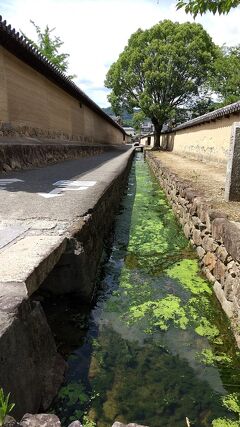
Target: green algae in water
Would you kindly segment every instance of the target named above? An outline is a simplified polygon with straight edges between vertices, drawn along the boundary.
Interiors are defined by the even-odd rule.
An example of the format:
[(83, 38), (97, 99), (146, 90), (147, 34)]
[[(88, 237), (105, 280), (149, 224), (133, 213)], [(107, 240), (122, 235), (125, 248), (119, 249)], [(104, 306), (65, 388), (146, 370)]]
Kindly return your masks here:
[(229, 365), (232, 363), (232, 358), (226, 354), (221, 352), (217, 354), (218, 353), (213, 354), (215, 353), (209, 348), (203, 350), (200, 355), (201, 361), (207, 366), (216, 366), (220, 363)]
[(228, 395), (223, 398), (222, 397), (223, 404), (228, 410), (236, 414), (238, 420), (233, 420), (225, 418), (219, 418), (215, 420), (213, 420), (212, 426), (215, 427), (239, 427), (240, 425), (240, 393), (234, 393)]
[[(139, 157), (133, 166), (129, 182), (129, 190), (123, 204), (124, 209), (117, 218), (115, 236), (112, 253), (104, 268), (104, 276), (102, 282), (106, 295), (102, 294), (93, 312), (92, 324), (98, 326), (98, 334), (91, 332), (91, 321), (87, 341), (88, 343), (93, 335), (93, 348), (86, 374), (87, 402), (76, 401), (73, 405), (69, 405), (69, 416), (79, 409), (99, 427), (109, 427), (116, 420), (126, 423), (135, 422), (153, 427), (182, 427), (186, 424), (185, 419), (189, 418), (191, 426), (200, 427), (210, 426), (219, 427), (238, 425), (238, 414), (225, 404), (223, 399), (240, 392), (239, 359), (226, 317), (222, 312), (209, 284), (200, 274), (197, 261), (158, 184), (151, 176), (146, 163)], [(71, 361), (68, 376), (70, 382), (79, 380), (78, 366), (75, 358)], [(61, 397), (55, 411), (61, 416), (61, 410), (56, 409), (65, 401)], [(136, 196), (133, 195), (136, 178)], [(78, 352), (84, 354), (84, 346)]]
[(188, 319), (186, 315), (185, 311), (183, 307), (181, 307), (181, 302), (180, 298), (173, 295), (167, 295), (166, 297), (156, 301), (148, 301), (142, 304), (130, 307), (129, 312), (129, 318), (133, 322), (147, 316), (151, 319), (148, 320), (148, 328), (144, 330), (148, 333), (152, 333), (152, 326), (158, 327), (162, 330), (167, 330), (169, 326), (169, 322), (171, 322), (182, 329), (186, 329), (188, 323)]
[(187, 289), (193, 294), (197, 294), (198, 295), (202, 293), (207, 293), (211, 294), (212, 290), (210, 284), (205, 281), (199, 274), (199, 270), (198, 263), (196, 259), (184, 259), (176, 264), (170, 267), (166, 272), (169, 277), (179, 280), (182, 286)]

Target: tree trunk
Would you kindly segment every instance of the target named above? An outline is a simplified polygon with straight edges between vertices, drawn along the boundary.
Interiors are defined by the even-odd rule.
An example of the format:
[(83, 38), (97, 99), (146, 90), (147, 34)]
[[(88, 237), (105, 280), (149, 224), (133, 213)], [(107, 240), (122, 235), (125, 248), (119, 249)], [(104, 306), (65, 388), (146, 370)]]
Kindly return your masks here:
[(154, 147), (155, 149), (158, 148), (156, 149), (160, 148), (160, 132), (156, 131), (156, 130), (155, 128), (154, 139)]
[(159, 122), (154, 119), (152, 119), (152, 120), (154, 127), (154, 149), (160, 149), (160, 138), (162, 127), (162, 126)]

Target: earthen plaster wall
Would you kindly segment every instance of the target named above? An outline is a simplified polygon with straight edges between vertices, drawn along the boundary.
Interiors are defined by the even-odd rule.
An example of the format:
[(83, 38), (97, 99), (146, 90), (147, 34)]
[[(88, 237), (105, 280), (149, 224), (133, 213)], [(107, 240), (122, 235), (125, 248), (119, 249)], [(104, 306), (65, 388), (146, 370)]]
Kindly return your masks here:
[(179, 130), (177, 130), (175, 134), (168, 134), (169, 138), (174, 135), (172, 139), (168, 144), (168, 148), (169, 150), (173, 149), (174, 153), (203, 161), (224, 164), (227, 162), (230, 143), (231, 129), (234, 122), (240, 121), (240, 113), (236, 114), (232, 114), (228, 117), (221, 118), (214, 121), (208, 122), (195, 126)]
[(145, 146), (153, 147), (154, 143), (154, 135), (149, 135), (141, 137), (141, 139), (140, 143)]
[(6, 133), (8, 129), (13, 130), (22, 135), (22, 130), (30, 136), (43, 136), (52, 138), (59, 137), (78, 140), (82, 142), (92, 143), (119, 144), (123, 144), (123, 133), (94, 111), (70, 95), (51, 81), (0, 46), (0, 115), (1, 131)]

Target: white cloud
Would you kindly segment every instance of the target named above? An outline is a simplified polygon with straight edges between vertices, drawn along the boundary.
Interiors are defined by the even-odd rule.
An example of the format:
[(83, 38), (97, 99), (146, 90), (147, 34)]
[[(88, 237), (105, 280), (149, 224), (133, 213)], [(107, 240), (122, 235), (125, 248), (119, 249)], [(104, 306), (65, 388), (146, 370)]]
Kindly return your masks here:
[[(107, 103), (106, 98), (106, 91), (103, 83), (109, 66), (116, 60), (126, 44), (130, 35), (140, 27), (144, 29), (150, 27), (159, 21), (166, 18), (182, 22), (194, 20), (182, 11), (176, 11), (174, 1), (170, 0), (63, 0), (41, 0), (41, 2), (34, 2), (30, 0), (0, 0), (0, 8), (5, 19), (17, 29), (21, 28), (25, 33), (33, 38), (34, 32), (29, 20), (33, 20), (39, 25), (43, 27), (47, 24), (51, 27), (56, 27), (56, 33), (64, 42), (63, 51), (70, 53), (70, 73), (78, 74), (76, 81), (82, 89), (100, 105), (104, 107)], [(219, 17), (208, 14), (203, 17), (197, 18), (195, 22), (201, 22), (217, 44), (238, 44), (240, 40), (240, 9), (235, 9), (227, 16)]]

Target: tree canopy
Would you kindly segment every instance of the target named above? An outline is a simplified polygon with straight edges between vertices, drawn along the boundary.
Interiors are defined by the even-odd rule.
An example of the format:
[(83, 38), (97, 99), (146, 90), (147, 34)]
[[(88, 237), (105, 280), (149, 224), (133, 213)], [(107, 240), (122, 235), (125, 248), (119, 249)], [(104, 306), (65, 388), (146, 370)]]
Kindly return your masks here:
[[(37, 49), (55, 65), (62, 71), (67, 74), (69, 64), (68, 63), (68, 59), (70, 55), (67, 53), (60, 53), (59, 50), (64, 43), (59, 37), (52, 34), (55, 30), (55, 28), (50, 29), (47, 24), (44, 30), (43, 30), (31, 20), (30, 21), (35, 28), (37, 35), (37, 42), (35, 42), (31, 39), (26, 36), (21, 30), (21, 32), (31, 45)], [(68, 77), (72, 80), (75, 76), (70, 74)]]
[(226, 105), (240, 100), (240, 45), (232, 47), (228, 47), (224, 46), (220, 48), (216, 59), (214, 65), (214, 71), (210, 79), (209, 83), (211, 88), (215, 93), (219, 95), (220, 99), (221, 105)]
[(140, 29), (131, 36), (127, 45), (116, 62), (112, 64), (107, 74), (105, 85), (112, 90), (109, 96), (109, 100), (115, 112), (125, 109), (131, 111), (135, 108), (140, 108), (145, 115), (150, 118), (155, 128), (156, 138), (155, 143), (157, 147), (160, 142), (160, 133), (163, 125), (167, 120), (175, 118), (177, 109), (190, 105), (199, 102), (202, 87), (208, 78), (211, 68), (216, 56), (216, 47), (208, 34), (199, 23), (185, 23), (181, 24), (165, 20), (144, 31)]
[(205, 13), (209, 11), (213, 13), (213, 14), (217, 13), (222, 14), (228, 14), (231, 9), (236, 7), (240, 4), (240, 0), (177, 0), (177, 9), (184, 8), (186, 13), (191, 13), (195, 18), (197, 14), (201, 14)]

